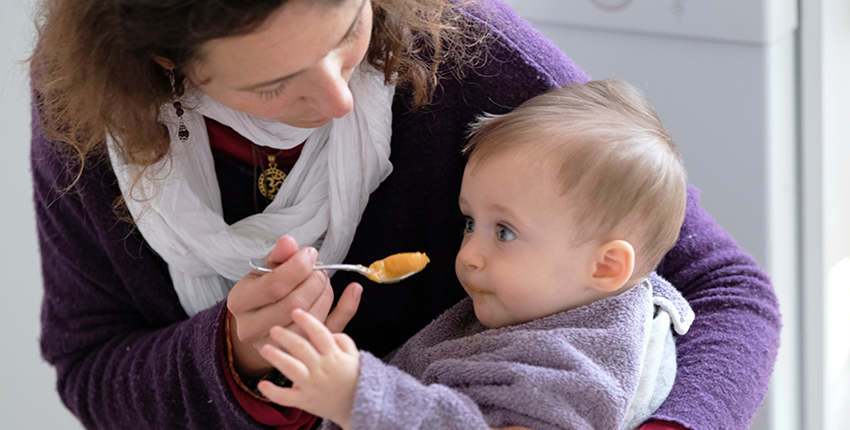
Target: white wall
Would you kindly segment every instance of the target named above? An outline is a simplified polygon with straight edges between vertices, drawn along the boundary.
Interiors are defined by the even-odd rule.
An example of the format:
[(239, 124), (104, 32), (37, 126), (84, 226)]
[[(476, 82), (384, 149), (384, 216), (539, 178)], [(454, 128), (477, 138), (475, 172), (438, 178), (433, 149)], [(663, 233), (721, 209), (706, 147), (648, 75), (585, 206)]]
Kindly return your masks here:
[[(783, 316), (782, 344), (765, 404), (753, 424), (754, 429), (805, 429), (850, 430), (850, 211), (850, 3), (846, 0), (764, 0), (753, 2), (634, 1), (628, 0), (508, 0), (594, 77), (618, 76), (642, 86), (679, 143), (692, 182), (702, 189), (702, 204), (763, 266), (773, 278)], [(761, 3), (766, 25), (777, 22), (779, 31), (755, 32), (759, 37), (726, 37), (749, 29), (740, 27), (738, 8), (749, 8)], [(706, 10), (729, 11), (729, 17), (717, 15), (713, 24), (692, 29), (712, 17)], [(599, 5), (616, 5), (616, 11), (601, 15)], [(799, 27), (789, 27), (799, 12)]]
[[(768, 394), (752, 429), (799, 430), (802, 417), (799, 323), (798, 181), (796, 3), (786, 0), (765, 0), (754, 2), (714, 2), (609, 0), (603, 3), (624, 5), (614, 13), (590, 6), (601, 1), (510, 0), (511, 4), (595, 78), (620, 77), (642, 88), (677, 142), (691, 182), (701, 190), (701, 205), (771, 275), (783, 316), (782, 343)], [(737, 19), (755, 6), (746, 20)]]
[(807, 0), (801, 2), (801, 123), (803, 190), (802, 308), (804, 312), (803, 325), (803, 360), (805, 429), (848, 430), (850, 426), (850, 308), (850, 167), (850, 67), (850, 4), (845, 0)]
[(31, 18), (32, 0), (7, 0), (0, 18), (0, 129), (3, 148), (0, 162), (0, 271), (3, 275), (3, 309), (0, 315), (3, 331), (0, 353), (0, 422), (3, 428), (16, 429), (78, 429), (83, 428), (61, 403), (55, 388), (55, 370), (41, 359), (38, 344), (40, 324), (39, 316), (42, 293), (39, 259), (36, 236), (29, 164), (30, 113), (26, 66), (21, 63), (27, 57), (33, 35), (33, 27)]

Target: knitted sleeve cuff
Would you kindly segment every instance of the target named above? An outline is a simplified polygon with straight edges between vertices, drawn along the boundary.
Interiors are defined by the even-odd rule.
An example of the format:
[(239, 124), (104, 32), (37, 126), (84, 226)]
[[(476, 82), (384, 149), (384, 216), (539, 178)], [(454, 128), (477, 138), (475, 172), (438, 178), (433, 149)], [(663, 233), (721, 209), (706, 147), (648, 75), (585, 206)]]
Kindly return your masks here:
[[(299, 409), (280, 406), (271, 402), (260, 394), (251, 390), (250, 386), (251, 382), (241, 378), (235, 370), (233, 363), (233, 348), (230, 327), (231, 314), (228, 310), (222, 319), (223, 333), (220, 339), (223, 344), (221, 359), (225, 378), (235, 399), (243, 409), (247, 413), (258, 422), (280, 430), (301, 429), (307, 429), (311, 428), (317, 417)], [(271, 380), (281, 386), (281, 381)], [(255, 389), (257, 381), (252, 381)], [(268, 376), (273, 379), (273, 374)]]

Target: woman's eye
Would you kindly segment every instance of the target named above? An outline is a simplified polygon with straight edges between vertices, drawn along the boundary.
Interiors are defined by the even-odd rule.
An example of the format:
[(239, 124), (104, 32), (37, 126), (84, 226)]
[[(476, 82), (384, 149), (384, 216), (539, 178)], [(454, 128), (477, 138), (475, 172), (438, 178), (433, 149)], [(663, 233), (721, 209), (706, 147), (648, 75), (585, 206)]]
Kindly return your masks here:
[(465, 216), (465, 222), (464, 229), (465, 233), (470, 233), (474, 232), (475, 226), (475, 222), (473, 218), (467, 216), (466, 218)]
[(355, 24), (350, 33), (345, 36), (339, 45), (346, 45), (357, 39), (361, 35), (363, 31), (363, 20), (361, 16)]
[(283, 91), (285, 87), (285, 82), (281, 82), (278, 87), (272, 90), (266, 91), (257, 91), (256, 93), (262, 98), (268, 100), (272, 99), (280, 95)]
[(497, 228), (497, 236), (498, 240), (504, 242), (512, 240), (516, 238), (516, 234), (512, 230), (505, 226), (499, 225)]

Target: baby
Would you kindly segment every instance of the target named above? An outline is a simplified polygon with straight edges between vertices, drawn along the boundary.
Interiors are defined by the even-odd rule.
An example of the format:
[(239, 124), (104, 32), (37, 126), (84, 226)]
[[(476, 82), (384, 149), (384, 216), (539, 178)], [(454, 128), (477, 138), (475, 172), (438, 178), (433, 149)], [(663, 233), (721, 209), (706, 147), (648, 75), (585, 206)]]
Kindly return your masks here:
[(464, 236), (455, 264), (458, 279), (469, 296), (444, 313), (383, 361), (362, 350), (345, 334), (333, 334), (308, 313), (296, 310), (292, 316), (307, 338), (276, 326), (270, 335), (282, 348), (266, 344), (261, 354), (293, 382), (292, 388), (283, 388), (266, 381), (257, 386), (270, 401), (311, 412), (345, 429), (468, 429), (519, 426), (536, 429), (613, 429), (638, 427), (664, 401), (672, 386), (676, 369), (673, 330), (684, 335), (693, 320), (693, 313), (678, 291), (652, 271), (675, 243), (685, 214), (686, 174), (674, 143), (649, 104), (636, 88), (614, 79), (572, 85), (540, 95), (507, 114), (484, 117), (473, 125), (459, 203), (465, 218)]

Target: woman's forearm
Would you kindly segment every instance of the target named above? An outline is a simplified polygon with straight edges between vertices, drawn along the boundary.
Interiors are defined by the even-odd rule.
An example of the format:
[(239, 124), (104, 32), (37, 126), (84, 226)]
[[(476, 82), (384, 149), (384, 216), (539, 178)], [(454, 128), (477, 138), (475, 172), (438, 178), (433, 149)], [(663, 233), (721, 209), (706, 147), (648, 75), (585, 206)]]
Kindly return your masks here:
[(667, 400), (652, 418), (678, 422), (691, 429), (747, 429), (766, 393), (778, 348), (781, 323), (777, 299), (768, 277), (748, 255), (698, 205), (698, 190), (690, 188), (686, 218), (677, 244), (659, 265), (659, 273), (680, 289), (694, 310), (696, 318), (688, 334), (677, 338), (678, 370), (674, 387)]

